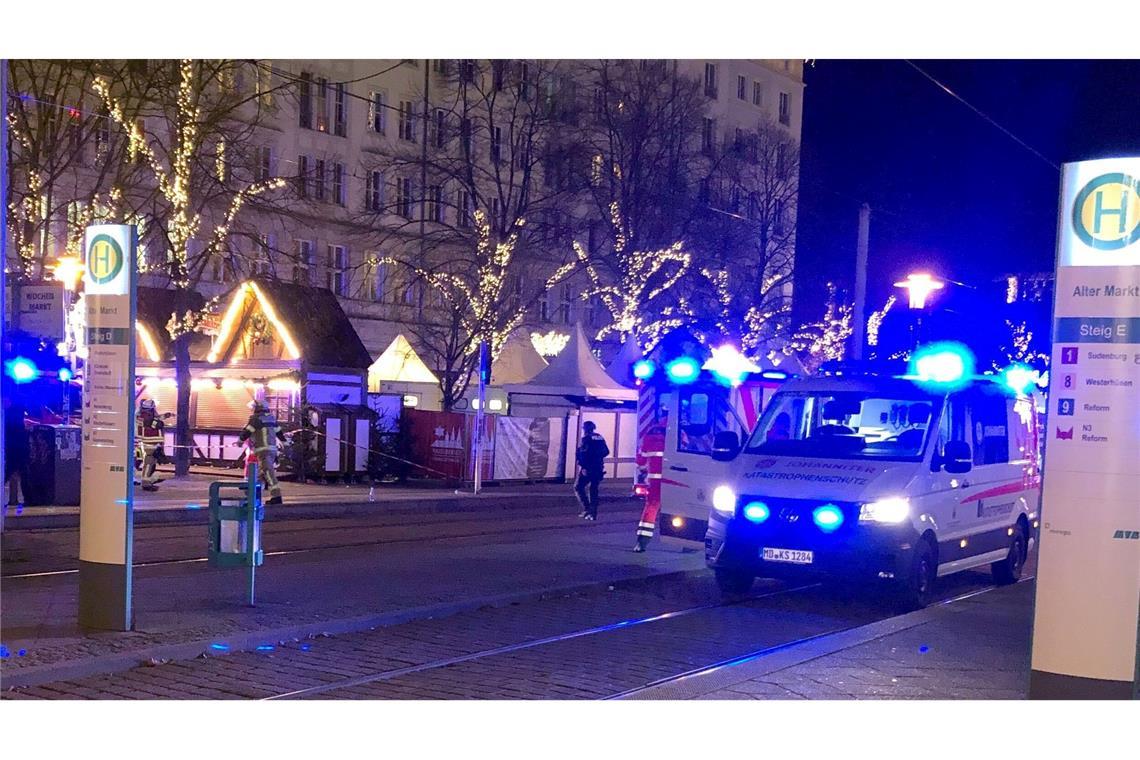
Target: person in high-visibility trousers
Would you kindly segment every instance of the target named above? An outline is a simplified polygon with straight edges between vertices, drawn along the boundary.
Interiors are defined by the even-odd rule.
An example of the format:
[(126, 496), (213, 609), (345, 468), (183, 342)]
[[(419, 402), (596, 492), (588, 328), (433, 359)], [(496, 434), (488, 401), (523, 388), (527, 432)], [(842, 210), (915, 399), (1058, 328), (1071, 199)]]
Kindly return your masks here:
[(649, 427), (643, 438), (637, 456), (637, 464), (647, 467), (648, 491), (644, 508), (637, 530), (637, 542), (633, 550), (635, 552), (644, 552), (653, 536), (661, 503), (661, 491), (663, 472), (663, 461), (665, 445), (665, 430), (663, 425), (655, 423)]
[(136, 449), (135, 456), (141, 467), (141, 471), (137, 480), (145, 491), (156, 491), (159, 480), (156, 475), (158, 457), (164, 442), (164, 423), (158, 414), (154, 400), (150, 399), (141, 399), (136, 417), (135, 442)]
[(285, 436), (281, 431), (277, 421), (264, 401), (255, 401), (251, 405), (252, 413), (238, 440), (242, 442), (250, 441), (246, 459), (247, 473), (250, 462), (256, 462), (261, 476), (270, 493), (268, 504), (283, 504), (281, 489), (275, 470), (278, 441), (286, 442)]

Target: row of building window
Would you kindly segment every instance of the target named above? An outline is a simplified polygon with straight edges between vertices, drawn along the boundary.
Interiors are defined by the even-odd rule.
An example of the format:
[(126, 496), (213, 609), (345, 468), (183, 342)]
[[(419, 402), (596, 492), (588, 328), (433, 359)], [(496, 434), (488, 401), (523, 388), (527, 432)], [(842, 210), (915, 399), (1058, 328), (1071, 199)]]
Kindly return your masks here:
[[(748, 87), (748, 78), (743, 75), (737, 75), (736, 96), (738, 100), (747, 102), (750, 96), (753, 105), (758, 107), (763, 105), (763, 87), (760, 82), (753, 80), (751, 90)], [(704, 92), (707, 97), (717, 99), (719, 95), (719, 65), (712, 62), (706, 62), (704, 76)], [(779, 92), (778, 117), (781, 124), (790, 125), (791, 117), (791, 95), (787, 92)]]

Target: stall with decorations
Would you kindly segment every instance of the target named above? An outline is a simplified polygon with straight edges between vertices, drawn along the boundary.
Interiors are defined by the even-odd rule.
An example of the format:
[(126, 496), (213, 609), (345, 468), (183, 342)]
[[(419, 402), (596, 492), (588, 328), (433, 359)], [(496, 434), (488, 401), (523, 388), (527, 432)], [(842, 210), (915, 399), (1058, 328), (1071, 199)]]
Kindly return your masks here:
[[(192, 459), (200, 463), (221, 464), (235, 462), (242, 454), (236, 443), (249, 415), (249, 401), (264, 399), (285, 429), (305, 428), (306, 453), (296, 463), (307, 468), (305, 475), (321, 477), (360, 476), (367, 472), (371, 416), (365, 397), (370, 357), (334, 295), (328, 290), (255, 278), (241, 283), (221, 300), (223, 307), (210, 336), (196, 337), (191, 344), (192, 385), (190, 419), (194, 443)], [(140, 291), (138, 345), (138, 394), (154, 399), (161, 412), (173, 412), (177, 404), (174, 363), (164, 318), (172, 312), (161, 307), (161, 290), (155, 293), (156, 306), (144, 307), (150, 296)], [(172, 425), (167, 427), (168, 447), (173, 445)]]
[(426, 365), (403, 334), (399, 334), (376, 360), (368, 367), (368, 389), (370, 393), (400, 396), (404, 407), (430, 411), (441, 410), (442, 395), (438, 378)]

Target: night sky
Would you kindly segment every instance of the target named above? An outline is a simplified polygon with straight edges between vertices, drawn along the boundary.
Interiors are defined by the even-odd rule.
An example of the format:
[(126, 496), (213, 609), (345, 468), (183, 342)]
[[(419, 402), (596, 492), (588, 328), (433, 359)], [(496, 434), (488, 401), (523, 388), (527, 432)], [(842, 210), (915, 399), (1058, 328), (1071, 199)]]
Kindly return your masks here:
[[(868, 291), (868, 310), (878, 308), (906, 272), (921, 268), (955, 281), (977, 286), (1009, 272), (1049, 271), (1053, 265), (1060, 172), (932, 83), (903, 60), (818, 61), (806, 70), (795, 314), (797, 321), (819, 318), (828, 280), (847, 288), (852, 287), (859, 203), (871, 204)], [(1140, 61), (923, 61), (914, 63), (1057, 165), (1066, 161), (1126, 154), (1140, 155)]]

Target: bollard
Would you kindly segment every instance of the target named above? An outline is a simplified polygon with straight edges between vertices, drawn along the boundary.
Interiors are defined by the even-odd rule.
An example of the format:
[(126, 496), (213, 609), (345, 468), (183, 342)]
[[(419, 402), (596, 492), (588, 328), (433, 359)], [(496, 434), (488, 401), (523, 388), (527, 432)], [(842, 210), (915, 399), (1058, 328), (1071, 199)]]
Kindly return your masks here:
[(210, 483), (210, 509), (208, 563), (215, 567), (236, 567), (243, 566), (247, 568), (248, 604), (255, 607), (255, 579), (256, 567), (262, 564), (264, 556), (261, 546), (261, 522), (264, 516), (261, 484), (258, 479), (257, 463), (250, 463), (247, 481), (239, 484), (220, 482)]

